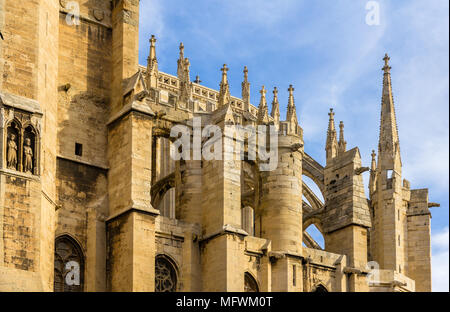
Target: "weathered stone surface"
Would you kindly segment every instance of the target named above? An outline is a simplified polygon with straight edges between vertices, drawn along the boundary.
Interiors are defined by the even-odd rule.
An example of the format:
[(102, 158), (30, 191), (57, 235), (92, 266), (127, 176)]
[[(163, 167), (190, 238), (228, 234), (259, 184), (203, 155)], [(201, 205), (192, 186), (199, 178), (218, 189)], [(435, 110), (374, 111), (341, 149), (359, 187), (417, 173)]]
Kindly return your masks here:
[[(366, 170), (357, 147), (347, 151), (342, 121), (338, 142), (334, 120), (335, 112), (330, 112), (326, 146), (326, 167), (320, 164), (305, 152), (302, 128), (297, 116), (293, 85), (289, 86), (286, 118), (281, 117), (277, 89), (273, 91), (272, 112), (269, 116), (265, 87), (262, 88), (259, 109), (250, 103), (250, 81), (245, 67), (241, 99), (231, 95), (227, 73), (229, 69), (224, 64), (218, 91), (202, 86), (199, 77), (191, 83), (188, 60), (181, 43), (176, 76), (158, 70), (157, 37), (150, 37), (148, 66), (138, 65), (139, 0), (80, 0), (80, 19), (70, 20), (68, 1), (0, 0), (0, 28), (4, 37), (0, 49), (0, 291), (52, 291), (60, 286), (69, 260), (78, 259), (83, 278), (77, 288), (86, 291), (327, 291), (431, 291), (430, 215), (427, 189), (412, 190), (410, 181), (402, 180), (400, 149), (390, 78), (389, 58), (385, 56), (378, 161), (374, 151), (370, 171), (370, 199), (366, 198), (362, 177)], [(175, 125), (188, 127), (192, 144), (193, 133), (213, 124), (221, 130), (221, 159), (172, 159), (170, 155), (175, 139), (169, 135)], [(256, 160), (249, 157), (255, 148), (244, 144), (245, 138), (232, 137), (223, 130), (231, 125), (276, 127), (278, 142), (277, 167), (270, 171), (260, 170), (264, 160), (257, 154)], [(313, 223), (324, 235), (325, 247), (319, 249), (313, 238), (302, 233)], [(369, 283), (367, 264), (371, 261), (379, 266), (379, 280)], [(313, 179), (323, 196), (324, 203), (302, 179), (303, 175)], [(227, 149), (243, 144), (246, 160), (238, 159)], [(62, 248), (55, 238), (64, 239), (71, 246)], [(200, 129), (196, 129), (194, 117), (201, 119)], [(248, 135), (263, 136), (259, 130)], [(193, 158), (195, 151), (189, 150), (187, 154)], [(200, 138), (203, 147), (208, 138)]]

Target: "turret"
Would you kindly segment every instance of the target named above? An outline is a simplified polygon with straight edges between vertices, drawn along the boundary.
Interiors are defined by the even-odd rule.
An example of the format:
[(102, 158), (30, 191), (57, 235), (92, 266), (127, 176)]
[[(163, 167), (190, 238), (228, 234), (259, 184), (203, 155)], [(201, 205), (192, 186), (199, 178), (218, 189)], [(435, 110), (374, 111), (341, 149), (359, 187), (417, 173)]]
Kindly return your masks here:
[(335, 113), (334, 113), (332, 108), (330, 108), (330, 112), (328, 113), (329, 117), (329, 120), (327, 133), (326, 148), (325, 146), (326, 154), (326, 160), (327, 164), (329, 163), (331, 159), (335, 158), (337, 156), (338, 148), (337, 136), (335, 128), (334, 117)]
[(242, 99), (244, 102), (244, 110), (247, 111), (249, 110), (250, 104), (250, 84), (248, 81), (248, 70), (246, 65), (244, 68), (244, 80), (242, 83)]
[(227, 73), (229, 69), (228, 69), (226, 64), (224, 64), (221, 70), (222, 72), (222, 79), (220, 85), (218, 104), (219, 108), (229, 103), (230, 101), (231, 96), (230, 95), (229, 86), (227, 78)]
[(286, 121), (288, 124), (289, 133), (291, 134), (295, 134), (299, 135), (299, 129), (294, 98), (293, 91), (294, 93), (294, 89), (292, 85), (290, 85), (288, 89), (289, 93), (289, 97), (287, 111)]
[(146, 79), (147, 87), (150, 88), (157, 88), (158, 70), (158, 64), (156, 54), (156, 39), (154, 35), (152, 35), (150, 40), (150, 52), (147, 61), (147, 72)]
[(340, 133), (338, 145), (338, 153), (339, 155), (343, 154), (346, 150), (346, 147), (347, 143), (344, 138), (344, 125), (343, 121), (340, 121), (339, 127), (340, 129)]
[(260, 103), (258, 109), (258, 124), (266, 124), (269, 122), (268, 111), (267, 103), (266, 98), (266, 92), (267, 92), (264, 86), (262, 86), (262, 88), (260, 92), (261, 96)]
[(272, 108), (271, 115), (274, 120), (274, 123), (277, 129), (279, 128), (280, 116), (279, 104), (278, 97), (278, 91), (276, 87), (274, 87), (273, 94), (274, 95), (272, 103)]

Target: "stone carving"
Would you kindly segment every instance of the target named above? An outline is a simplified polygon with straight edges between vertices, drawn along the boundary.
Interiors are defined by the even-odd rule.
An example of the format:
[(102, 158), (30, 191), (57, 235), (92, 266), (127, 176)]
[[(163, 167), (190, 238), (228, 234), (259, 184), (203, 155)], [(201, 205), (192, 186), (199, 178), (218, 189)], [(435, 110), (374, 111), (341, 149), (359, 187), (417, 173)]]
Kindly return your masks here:
[(23, 149), (24, 153), (24, 172), (28, 173), (32, 173), (33, 165), (33, 151), (31, 146), (31, 142), (30, 138), (26, 138), (25, 140), (25, 144)]
[(4, 136), (5, 145), (4, 164), (7, 169), (38, 175), (39, 161), (39, 145), (40, 141), (39, 134), (40, 123), (37, 117), (25, 112), (11, 109), (5, 112), (5, 113), (10, 121), (6, 121), (6, 130)]
[(16, 170), (17, 168), (17, 150), (16, 135), (14, 134), (10, 134), (7, 145), (7, 168), (10, 169)]
[(105, 14), (103, 10), (98, 9), (94, 9), (93, 11), (93, 15), (97, 21), (102, 21), (104, 18)]
[(79, 292), (83, 291), (84, 285), (84, 259), (82, 251), (80, 247), (74, 239), (67, 235), (58, 237), (55, 242), (54, 267), (54, 292)]
[(166, 258), (162, 256), (157, 256), (155, 264), (155, 292), (176, 292), (177, 281), (176, 272), (174, 267)]
[(294, 152), (298, 151), (299, 150), (303, 147), (303, 144), (299, 143), (296, 143), (291, 146), (291, 151)]

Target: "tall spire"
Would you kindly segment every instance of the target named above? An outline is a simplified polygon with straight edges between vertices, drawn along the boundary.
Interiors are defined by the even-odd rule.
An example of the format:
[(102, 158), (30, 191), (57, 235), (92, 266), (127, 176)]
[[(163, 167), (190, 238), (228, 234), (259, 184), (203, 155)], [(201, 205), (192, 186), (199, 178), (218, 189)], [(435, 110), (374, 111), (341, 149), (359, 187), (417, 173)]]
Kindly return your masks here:
[(154, 35), (152, 35), (150, 41), (149, 39), (150, 45), (150, 52), (147, 61), (147, 78), (146, 76), (147, 83), (147, 87), (157, 88), (158, 68), (158, 64), (156, 54), (156, 41), (157, 41)]
[(244, 110), (247, 111), (249, 110), (250, 104), (250, 84), (248, 81), (248, 70), (246, 65), (244, 68), (244, 80), (242, 83), (242, 99), (244, 102)]
[(378, 165), (380, 170), (394, 170), (400, 173), (401, 167), (401, 162), (399, 146), (399, 140), (396, 119), (392, 89), (389, 61), (390, 59), (387, 53), (384, 58), (383, 77), (383, 85), (381, 111), (380, 132), (379, 142)]
[(224, 64), (221, 70), (222, 72), (222, 79), (220, 85), (218, 104), (219, 107), (223, 106), (229, 103), (231, 98), (230, 94), (228, 81), (227, 76), (228, 69), (226, 64)]
[(297, 118), (295, 105), (293, 92), (295, 90), (291, 84), (288, 89), (289, 93), (289, 97), (287, 111), (287, 116), (286, 121), (295, 121), (297, 124)]
[(262, 86), (262, 88), (260, 91), (261, 96), (260, 103), (258, 109), (258, 123), (261, 124), (265, 124), (269, 122), (268, 111), (267, 103), (266, 98), (266, 92), (265, 86)]
[(289, 93), (289, 97), (287, 111), (287, 115), (286, 120), (288, 123), (288, 132), (292, 134), (299, 134), (299, 130), (297, 117), (294, 99), (294, 94), (293, 96), (294, 89), (292, 85), (290, 85), (288, 89)]
[(369, 194), (372, 194), (376, 189), (376, 175), (377, 171), (376, 156), (375, 150), (372, 150), (372, 152), (371, 156), (372, 156), (370, 173), (369, 188)]
[(345, 152), (346, 151), (346, 147), (347, 143), (344, 138), (344, 125), (343, 121), (340, 121), (339, 128), (340, 128), (340, 132), (338, 146), (339, 154), (341, 154)]
[(182, 42), (181, 41), (179, 48), (179, 58), (177, 61), (177, 74), (178, 78), (182, 78), (183, 77), (185, 73), (184, 71), (185, 63), (184, 50), (184, 46)]
[(325, 146), (326, 154), (326, 159), (327, 163), (333, 158), (337, 156), (338, 148), (337, 136), (335, 126), (334, 117), (335, 113), (334, 113), (332, 108), (330, 108), (330, 112), (328, 113), (329, 117), (329, 120), (327, 133), (326, 148)]
[(280, 120), (280, 114), (278, 96), (278, 91), (276, 87), (274, 87), (273, 94), (274, 95), (272, 103), (272, 107), (271, 116), (273, 117), (275, 125), (278, 125)]

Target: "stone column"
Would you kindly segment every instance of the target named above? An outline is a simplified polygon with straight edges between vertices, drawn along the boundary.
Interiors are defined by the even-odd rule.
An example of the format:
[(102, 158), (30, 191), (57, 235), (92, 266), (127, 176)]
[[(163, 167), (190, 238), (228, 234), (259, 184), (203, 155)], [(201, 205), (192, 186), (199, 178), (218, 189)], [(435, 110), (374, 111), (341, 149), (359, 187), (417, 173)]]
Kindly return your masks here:
[[(256, 213), (256, 218), (260, 225), (260, 235), (264, 238), (271, 240), (272, 258), (272, 291), (300, 291), (302, 287), (302, 267), (301, 263), (302, 245), (302, 148), (298, 149), (292, 148), (297, 144), (302, 144), (300, 137), (295, 135), (278, 135), (278, 167), (272, 171), (261, 171), (261, 195), (260, 204)], [(295, 270), (296, 275), (295, 284), (293, 275)]]

